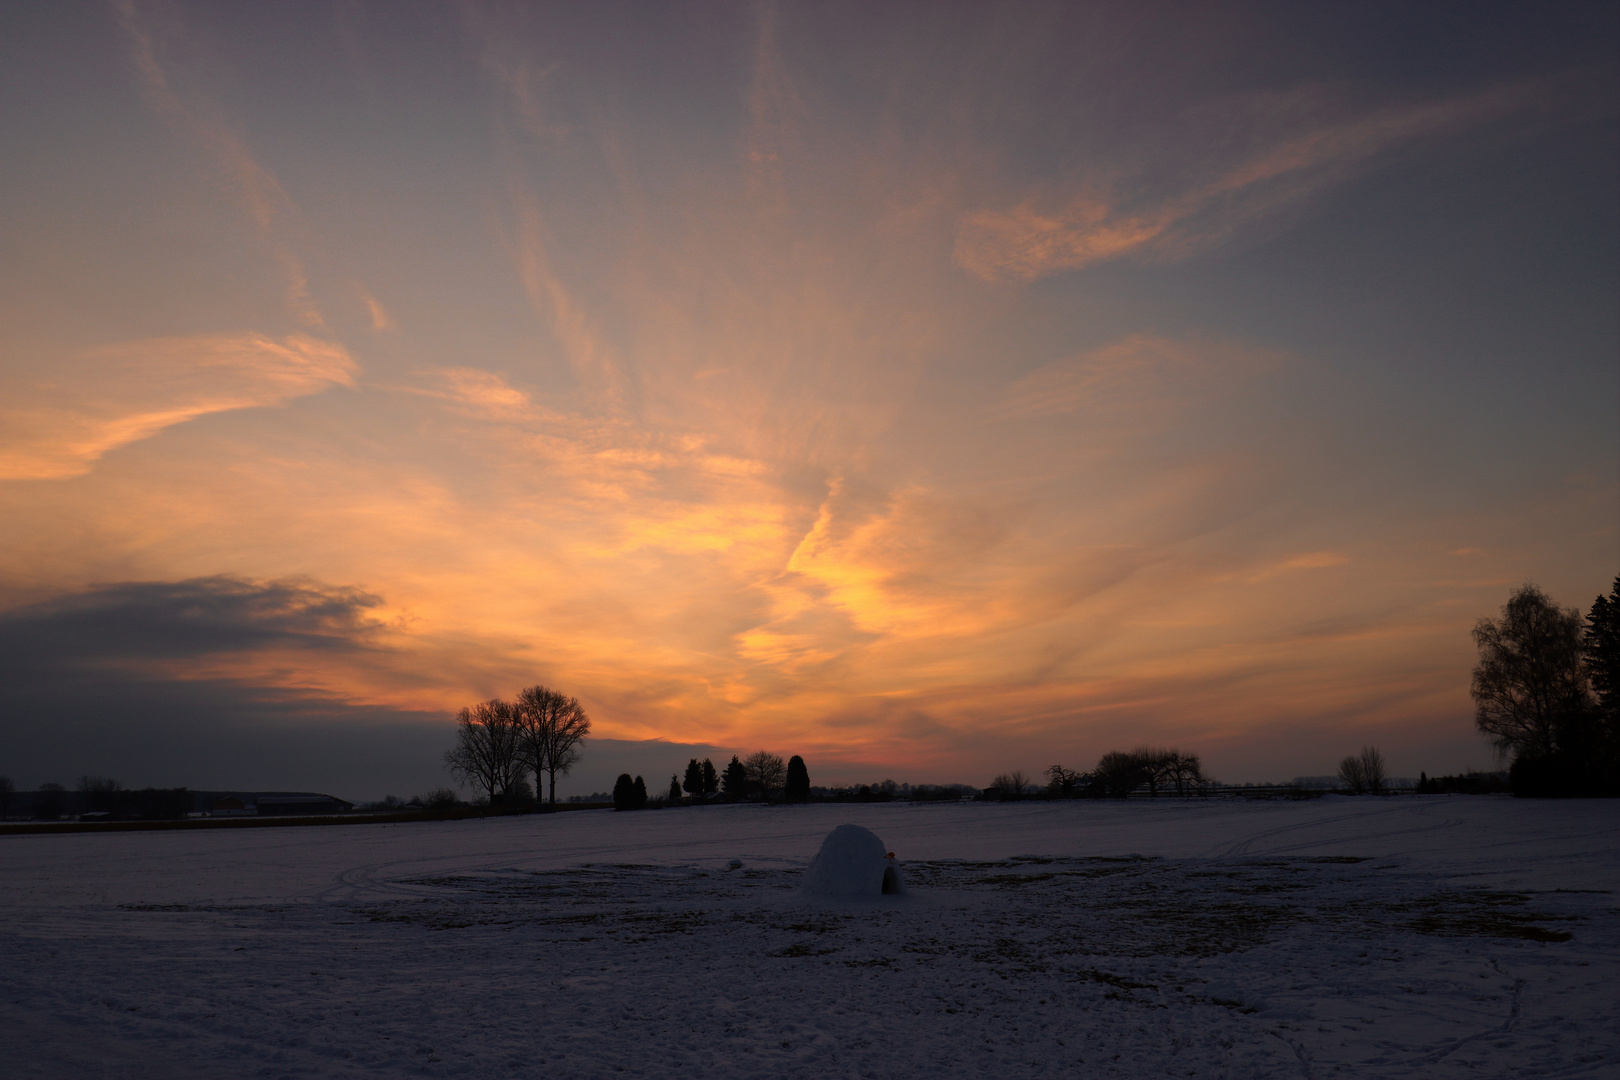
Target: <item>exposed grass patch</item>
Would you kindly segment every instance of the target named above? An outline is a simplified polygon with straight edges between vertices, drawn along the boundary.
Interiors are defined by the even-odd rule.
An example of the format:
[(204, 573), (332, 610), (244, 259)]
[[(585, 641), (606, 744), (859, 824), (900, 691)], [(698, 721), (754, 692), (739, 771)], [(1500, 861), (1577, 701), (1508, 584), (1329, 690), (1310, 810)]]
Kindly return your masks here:
[(1157, 990), (1157, 985), (1139, 982), (1107, 972), (1095, 969), (1082, 969), (1074, 972), (1075, 977), (1083, 980), (1101, 983), (1121, 989), (1130, 990), (1140, 989)]
[(1014, 873), (991, 875), (964, 883), (971, 886), (983, 886), (1022, 885), (1054, 879), (1057, 875), (1052, 872), (1030, 874)]
[(769, 955), (778, 957), (791, 958), (800, 958), (826, 955), (838, 950), (834, 948), (818, 948), (807, 943), (799, 942)]

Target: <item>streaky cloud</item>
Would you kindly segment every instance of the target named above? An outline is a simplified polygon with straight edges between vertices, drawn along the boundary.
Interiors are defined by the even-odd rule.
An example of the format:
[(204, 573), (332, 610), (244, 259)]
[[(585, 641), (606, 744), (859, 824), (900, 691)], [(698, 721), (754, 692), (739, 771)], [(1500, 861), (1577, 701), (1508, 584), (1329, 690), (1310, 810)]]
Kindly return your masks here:
[(118, 448), (151, 437), (168, 428), (212, 413), (277, 405), (336, 386), (354, 386), (358, 365), (341, 345), (296, 333), (278, 341), (258, 333), (144, 339), (85, 351), (56, 366), (50, 378), (6, 387), (7, 404), (0, 406), (0, 480), (61, 479), (84, 475), (101, 457)]
[[(1177, 262), (1216, 248), (1241, 231), (1283, 211), (1348, 178), (1378, 156), (1519, 111), (1538, 96), (1538, 86), (1517, 85), (1453, 99), (1382, 107), (1344, 118), (1323, 116), (1333, 110), (1312, 89), (1229, 102), (1229, 115), (1208, 117), (1221, 137), (1196, 136), (1170, 150), (1154, 147), (1145, 158), (1169, 154), (1167, 182), (1145, 165), (1140, 173), (1117, 176), (1079, 176), (1066, 189), (1061, 184), (1027, 194), (1013, 207), (964, 213), (958, 228), (954, 256), (959, 266), (988, 281), (1029, 281), (1126, 257), (1155, 262)], [(1234, 146), (1242, 155), (1231, 160)]]

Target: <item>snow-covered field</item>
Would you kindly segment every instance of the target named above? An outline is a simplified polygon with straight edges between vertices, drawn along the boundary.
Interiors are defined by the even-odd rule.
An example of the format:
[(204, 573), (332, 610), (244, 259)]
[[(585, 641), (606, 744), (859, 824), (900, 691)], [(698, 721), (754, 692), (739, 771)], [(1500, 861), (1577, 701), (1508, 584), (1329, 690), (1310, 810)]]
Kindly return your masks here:
[[(1156, 802), (938, 806), (713, 807), (624, 814), (602, 811), (449, 823), (0, 837), (0, 1073), (8, 1077), (401, 1076), (1120, 1077), (1613, 1077), (1620, 1074), (1620, 803), (1403, 796), (1299, 802)], [(910, 895), (840, 902), (806, 898), (795, 885), (828, 830), (847, 821), (870, 827), (902, 859)]]

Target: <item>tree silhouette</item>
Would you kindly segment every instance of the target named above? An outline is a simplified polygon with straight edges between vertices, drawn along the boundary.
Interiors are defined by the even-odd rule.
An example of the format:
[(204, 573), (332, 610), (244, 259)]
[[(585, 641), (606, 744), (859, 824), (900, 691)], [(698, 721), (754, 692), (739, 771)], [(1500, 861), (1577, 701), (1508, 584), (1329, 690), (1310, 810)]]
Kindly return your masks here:
[(521, 690), (515, 708), (515, 715), (521, 734), (521, 744), (524, 763), (536, 775), (536, 793), (540, 790), (542, 772), (548, 780), (549, 804), (556, 806), (556, 778), (559, 773), (567, 774), (580, 757), (579, 747), (590, 732), (590, 719), (578, 700), (538, 684)]
[(677, 803), (681, 801), (682, 796), (680, 783), (676, 776), (672, 774), (669, 788), (667, 796), (668, 801), (672, 803)]
[(633, 788), (634, 794), (635, 808), (639, 809), (645, 807), (648, 801), (648, 791), (645, 783), (642, 777), (639, 775), (635, 777)]
[(1337, 774), (1341, 784), (1349, 789), (1354, 794), (1382, 794), (1385, 789), (1385, 766), (1380, 752), (1374, 747), (1368, 746), (1363, 748), (1359, 756), (1348, 756), (1340, 762)]
[(1476, 703), (1476, 722), (1480, 731), (1489, 736), (1501, 752), (1528, 759), (1551, 759), (1562, 751), (1579, 752), (1582, 734), (1594, 709), (1586, 684), (1587, 672), (1583, 664), (1582, 617), (1576, 609), (1560, 609), (1534, 585), (1526, 584), (1510, 596), (1500, 620), (1480, 619), (1473, 632), (1481, 659), (1473, 674), (1472, 695)]
[(767, 799), (784, 785), (786, 774), (786, 768), (783, 758), (760, 749), (743, 762), (749, 791), (756, 792), (762, 797)]
[(723, 789), (729, 801), (739, 801), (746, 796), (748, 789), (748, 776), (746, 770), (738, 757), (734, 755), (725, 769), (721, 780)]
[(498, 699), (492, 699), (470, 709), (464, 708), (457, 714), (457, 743), (445, 756), (445, 764), (452, 774), (486, 793), (492, 806), (498, 806), (526, 766), (520, 754), (519, 732), (513, 706)]
[(994, 792), (999, 797), (1003, 799), (1014, 799), (1022, 797), (1028, 785), (1026, 776), (1019, 770), (1015, 770), (1010, 773), (999, 774), (992, 780), (987, 790)]
[(1152, 747), (1139, 747), (1131, 752), (1131, 756), (1136, 760), (1151, 797), (1156, 797), (1161, 786), (1171, 779), (1178, 754), (1174, 750)]
[(1178, 797), (1193, 792), (1207, 795), (1206, 778), (1203, 773), (1200, 756), (1196, 754), (1183, 753), (1173, 748), (1166, 766), (1166, 774), (1169, 781), (1174, 784)]
[(1085, 774), (1078, 773), (1058, 765), (1052, 765), (1046, 772), (1049, 779), (1048, 790), (1053, 796), (1060, 798), (1073, 798), (1078, 795), (1088, 779)]
[(615, 811), (636, 809), (634, 781), (630, 775), (626, 773), (619, 775), (615, 783), (612, 794)]
[(696, 758), (690, 760), (685, 772), (684, 781), (681, 786), (692, 798), (701, 799), (704, 794), (704, 777), (703, 770)]
[(788, 763), (783, 797), (789, 802), (807, 802), (810, 796), (810, 780), (805, 762), (801, 756), (793, 755)]
[(715, 795), (719, 790), (720, 782), (719, 776), (711, 760), (706, 757), (702, 763), (702, 789), (705, 796)]
[(1583, 638), (1583, 658), (1604, 719), (1611, 735), (1620, 715), (1620, 576), (1616, 576), (1612, 594), (1597, 597), (1588, 616)]
[(1105, 793), (1110, 796), (1124, 798), (1147, 782), (1147, 771), (1135, 754), (1115, 751), (1105, 754), (1099, 761), (1094, 771)]

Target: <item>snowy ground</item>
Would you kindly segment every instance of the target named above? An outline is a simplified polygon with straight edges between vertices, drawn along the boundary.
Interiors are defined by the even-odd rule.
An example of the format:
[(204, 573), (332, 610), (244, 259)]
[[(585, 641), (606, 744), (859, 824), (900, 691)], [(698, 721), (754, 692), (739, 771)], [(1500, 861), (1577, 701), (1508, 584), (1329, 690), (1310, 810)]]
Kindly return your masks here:
[[(0, 1073), (8, 1077), (399, 1076), (1142, 1077), (1612, 1077), (1620, 1074), (1620, 917), (1620, 803), (1405, 796), (1287, 803), (1157, 802), (939, 806), (719, 807), (625, 814), (603, 811), (453, 823), (0, 837)], [(825, 833), (846, 820), (870, 827), (902, 858), (912, 894), (844, 904), (806, 899), (794, 886)]]

